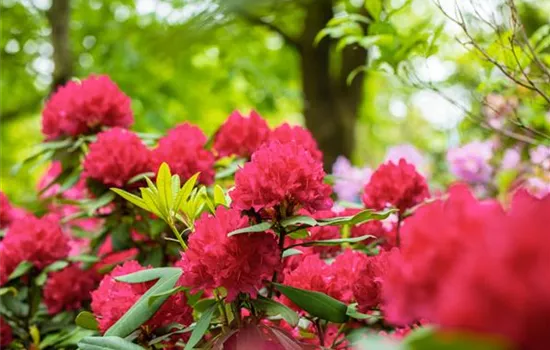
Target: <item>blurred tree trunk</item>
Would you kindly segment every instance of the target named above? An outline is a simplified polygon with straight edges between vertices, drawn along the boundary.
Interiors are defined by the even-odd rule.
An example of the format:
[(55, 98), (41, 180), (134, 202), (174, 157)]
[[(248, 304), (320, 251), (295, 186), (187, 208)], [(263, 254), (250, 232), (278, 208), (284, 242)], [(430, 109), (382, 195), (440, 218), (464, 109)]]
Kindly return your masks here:
[(350, 73), (357, 68), (367, 63), (367, 51), (359, 46), (348, 46), (341, 53), (339, 59), (333, 59), (337, 56), (331, 47), (333, 43), (328, 36), (319, 43), (314, 45), (315, 38), (333, 16), (334, 0), (310, 0), (304, 2), (305, 19), (302, 32), (298, 37), (293, 37), (276, 25), (241, 9), (236, 12), (251, 23), (261, 25), (281, 35), (287, 45), (296, 49), (300, 57), (302, 88), (304, 103), (304, 114), (306, 125), (313, 134), (324, 154), (324, 164), (325, 170), (329, 171), (337, 156), (343, 155), (349, 158), (352, 154), (355, 146), (355, 128), (363, 96), (364, 73), (358, 74), (349, 86), (346, 81)]
[(311, 130), (324, 154), (324, 168), (329, 171), (337, 156), (343, 155), (349, 158), (355, 146), (355, 127), (363, 93), (363, 74), (358, 75), (349, 86), (346, 81), (351, 71), (360, 66), (365, 64), (367, 57), (366, 50), (352, 46), (346, 47), (342, 52), (340, 65), (339, 69), (331, 69), (331, 42), (328, 37), (324, 39), (317, 45), (313, 44), (316, 36), (333, 16), (333, 5), (331, 0), (317, 0), (309, 3), (305, 13), (307, 13), (303, 31), (300, 41), (299, 49), (301, 61), (302, 85), (304, 97), (304, 114), (307, 127)]
[(52, 93), (61, 85), (65, 84), (72, 77), (73, 71), (73, 66), (71, 49), (70, 44), (70, 0), (53, 0), (51, 6), (46, 15), (51, 28), (51, 40), (53, 48), (53, 55), (54, 67), (53, 79), (50, 91)]

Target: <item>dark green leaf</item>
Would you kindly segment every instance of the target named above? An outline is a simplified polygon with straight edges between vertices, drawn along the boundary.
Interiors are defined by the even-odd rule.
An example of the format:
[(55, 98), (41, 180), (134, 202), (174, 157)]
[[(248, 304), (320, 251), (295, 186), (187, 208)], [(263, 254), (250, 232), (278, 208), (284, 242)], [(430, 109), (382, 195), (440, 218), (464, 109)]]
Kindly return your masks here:
[(94, 315), (91, 313), (87, 311), (81, 311), (77, 316), (75, 320), (76, 325), (85, 329), (94, 330), (98, 330), (98, 323)]
[(323, 293), (296, 288), (277, 283), (273, 283), (278, 290), (298, 306), (313, 316), (335, 323), (344, 323), (348, 320), (347, 309), (347, 305)]
[(200, 313), (204, 312), (208, 309), (213, 305), (217, 303), (218, 302), (214, 299), (201, 299), (194, 304), (193, 307), (196, 311)]
[(175, 287), (173, 288), (168, 290), (164, 292), (152, 295), (151, 296), (149, 299), (149, 305), (152, 305), (158, 298), (168, 296), (168, 297), (177, 293), (182, 292), (185, 290), (185, 287)]
[(321, 240), (311, 241), (307, 241), (291, 245), (288, 249), (292, 247), (301, 246), (330, 246), (339, 245), (345, 243), (355, 243), (363, 241), (369, 238), (376, 238), (375, 236), (369, 235), (365, 235), (358, 237), (343, 238), (337, 239)]
[(263, 232), (267, 230), (272, 227), (273, 224), (270, 222), (263, 222), (258, 224), (239, 229), (229, 232), (228, 235), (230, 237), (238, 234), (247, 233), (252, 233)]
[[(124, 315), (104, 334), (107, 336), (115, 336), (126, 337), (154, 315), (154, 314), (168, 297), (168, 295), (160, 297), (149, 306), (148, 300), (150, 296), (163, 293), (173, 288), (175, 284), (182, 274), (182, 270), (177, 268), (161, 268), (152, 270), (163, 270), (157, 271), (156, 278), (161, 274), (162, 276)], [(145, 270), (130, 275), (122, 276), (122, 281), (127, 281), (137, 283), (137, 281), (149, 281), (155, 278), (155, 275), (141, 273), (149, 270)], [(120, 277), (116, 280), (121, 280)]]
[(144, 348), (138, 345), (125, 340), (119, 337), (115, 336), (108, 336), (102, 337), (96, 336), (98, 337), (86, 337), (79, 341), (78, 344), (79, 349), (84, 350), (144, 350)]
[(290, 256), (303, 254), (303, 251), (296, 249), (290, 248), (283, 251), (282, 258), (288, 257)]
[(265, 312), (269, 316), (275, 316), (279, 315), (293, 327), (294, 327), (298, 324), (299, 318), (298, 314), (294, 311), (288, 307), (271, 299), (260, 296), (252, 302), (256, 308)]
[(199, 343), (203, 336), (207, 331), (210, 325), (211, 320), (214, 313), (218, 305), (214, 304), (209, 308), (202, 314), (193, 331), (184, 349), (189, 350), (193, 349), (195, 345)]
[(22, 261), (14, 270), (10, 275), (9, 274), (8, 280), (12, 280), (20, 277), (24, 275), (30, 271), (32, 269), (33, 265), (31, 262), (27, 261)]
[(302, 225), (312, 226), (316, 226), (318, 224), (316, 219), (312, 218), (313, 217), (306, 216), (300, 215), (302, 216), (295, 216), (287, 218), (281, 221), (281, 225), (284, 227)]

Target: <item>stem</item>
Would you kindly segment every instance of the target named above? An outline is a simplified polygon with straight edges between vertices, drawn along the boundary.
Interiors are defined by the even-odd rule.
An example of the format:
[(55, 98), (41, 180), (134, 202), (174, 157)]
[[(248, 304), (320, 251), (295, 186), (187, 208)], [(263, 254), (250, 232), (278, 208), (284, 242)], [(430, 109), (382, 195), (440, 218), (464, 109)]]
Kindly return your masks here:
[(225, 325), (229, 326), (229, 318), (228, 318), (225, 306), (222, 300), (219, 296), (218, 292), (215, 290), (214, 289), (213, 293), (218, 303), (221, 313), (223, 316)]
[(318, 334), (319, 342), (320, 346), (323, 347), (324, 347), (324, 333), (319, 319), (316, 319), (314, 323)]
[[(279, 239), (278, 246), (280, 250), (281, 258), (284, 251), (284, 242), (286, 234), (286, 232), (284, 228), (280, 226), (279, 235)], [(268, 294), (268, 298), (272, 298), (274, 290), (274, 286), (273, 283), (270, 286)], [(273, 274), (272, 278), (272, 282), (277, 282), (278, 274), (276, 270)]]
[(331, 346), (331, 348), (336, 348), (339, 344), (343, 342), (343, 340), (338, 341), (338, 339), (342, 333), (343, 333), (345, 329), (347, 324), (346, 323), (342, 323), (344, 324), (341, 324), (338, 330), (338, 332)]
[(182, 247), (183, 251), (186, 251), (188, 248), (187, 244), (185, 242), (181, 236), (173, 223), (169, 223), (169, 226), (172, 230), (179, 242)]

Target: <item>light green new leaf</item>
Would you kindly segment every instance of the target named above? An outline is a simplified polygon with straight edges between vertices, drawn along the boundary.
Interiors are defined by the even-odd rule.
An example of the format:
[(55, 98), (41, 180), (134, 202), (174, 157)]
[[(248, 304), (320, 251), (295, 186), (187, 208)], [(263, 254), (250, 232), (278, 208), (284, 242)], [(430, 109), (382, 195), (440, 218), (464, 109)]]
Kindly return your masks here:
[(378, 21), (382, 12), (382, 0), (366, 0), (365, 2), (365, 6), (367, 10), (372, 17), (376, 21)]
[(140, 188), (141, 193), (144, 201), (149, 209), (149, 211), (153, 213), (166, 221), (167, 218), (165, 214), (161, 209), (156, 197), (157, 195), (152, 192), (151, 189), (147, 188)]
[(177, 211), (181, 209), (181, 205), (186, 202), (189, 197), (191, 194), (195, 185), (200, 174), (201, 173), (197, 173), (187, 180), (183, 186), (179, 191), (174, 202), (174, 211)]
[(222, 205), (227, 207), (228, 205), (225, 194), (221, 186), (217, 185), (215, 185), (214, 190), (214, 204), (215, 206), (220, 205)]
[(168, 164), (163, 162), (158, 170), (156, 181), (156, 186), (158, 190), (159, 203), (161, 207), (161, 211), (169, 215), (173, 204), (172, 184), (171, 183), (172, 176)]
[(20, 277), (24, 275), (30, 271), (32, 269), (33, 265), (31, 262), (27, 261), (22, 261), (13, 271), (10, 275), (9, 274), (8, 280), (12, 280)]
[(149, 207), (143, 199), (137, 196), (118, 188), (110, 188), (110, 190), (114, 192), (131, 203), (145, 210), (150, 211), (152, 210)]
[(203, 314), (202, 314), (193, 331), (184, 349), (185, 350), (192, 350), (196, 344), (200, 341), (209, 328), (212, 317), (217, 308), (217, 303), (209, 307)]
[(349, 318), (347, 314), (347, 305), (323, 293), (296, 288), (276, 283), (272, 283), (276, 288), (299, 307), (307, 312), (311, 315), (335, 323), (345, 323)]

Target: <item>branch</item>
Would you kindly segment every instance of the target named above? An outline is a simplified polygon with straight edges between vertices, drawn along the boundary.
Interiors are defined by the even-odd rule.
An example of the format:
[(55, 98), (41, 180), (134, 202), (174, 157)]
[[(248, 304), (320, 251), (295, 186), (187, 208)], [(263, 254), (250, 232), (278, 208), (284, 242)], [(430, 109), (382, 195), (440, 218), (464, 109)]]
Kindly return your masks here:
[(285, 42), (296, 49), (300, 49), (300, 44), (298, 40), (294, 38), (277, 26), (271, 22), (265, 20), (260, 17), (257, 17), (246, 11), (242, 9), (238, 9), (234, 12), (250, 23), (255, 25), (259, 25), (277, 33), (283, 38)]

